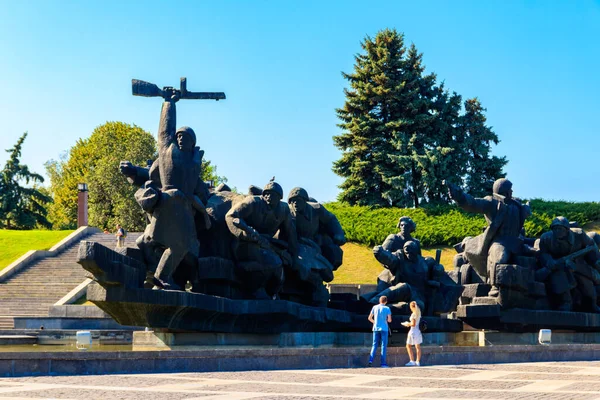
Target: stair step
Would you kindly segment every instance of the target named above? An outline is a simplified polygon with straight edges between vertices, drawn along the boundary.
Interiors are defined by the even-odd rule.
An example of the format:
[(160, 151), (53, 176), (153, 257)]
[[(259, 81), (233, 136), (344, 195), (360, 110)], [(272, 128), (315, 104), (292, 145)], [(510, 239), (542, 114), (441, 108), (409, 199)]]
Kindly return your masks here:
[[(23, 316), (27, 317), (48, 315), (48, 309), (65, 295), (75, 288), (85, 280), (90, 277), (90, 273), (86, 271), (77, 263), (79, 243), (77, 242), (54, 256), (36, 260), (14, 276), (0, 283), (0, 312), (5, 315), (0, 316), (0, 329), (14, 329), (14, 321), (12, 316)], [(116, 239), (113, 234), (95, 233), (83, 239), (84, 240), (97, 242), (111, 249), (116, 246)], [(127, 247), (136, 248), (135, 241), (142, 233), (130, 233), (125, 243)]]

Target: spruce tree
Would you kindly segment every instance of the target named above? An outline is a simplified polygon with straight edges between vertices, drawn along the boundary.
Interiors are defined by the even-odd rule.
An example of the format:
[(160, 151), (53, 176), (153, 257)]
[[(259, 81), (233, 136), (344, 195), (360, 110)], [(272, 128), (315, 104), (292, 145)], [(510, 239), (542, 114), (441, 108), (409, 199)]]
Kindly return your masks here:
[(350, 204), (378, 206), (393, 206), (396, 200), (391, 197), (393, 183), (385, 179), (385, 173), (394, 167), (394, 161), (388, 156), (395, 151), (391, 141), (398, 122), (394, 114), (397, 107), (398, 92), (402, 89), (403, 56), (406, 51), (402, 35), (393, 30), (386, 29), (373, 38), (367, 36), (361, 44), (364, 54), (356, 54), (354, 72), (350, 74), (343, 73), (344, 78), (348, 80), (350, 88), (345, 90), (346, 101), (343, 107), (335, 111), (342, 122), (338, 125), (344, 132), (333, 138), (335, 144), (342, 152), (342, 158), (334, 162), (333, 171), (346, 179), (340, 186), (342, 190), (339, 199)]
[(343, 151), (341, 159), (335, 162), (333, 171), (346, 179), (340, 186), (342, 190), (339, 199), (348, 203), (375, 206), (419, 206), (421, 199), (425, 197), (424, 168), (431, 151), (438, 151), (433, 134), (433, 122), (436, 117), (432, 112), (433, 102), (437, 93), (435, 74), (424, 75), (425, 68), (422, 64), (422, 56), (413, 44), (406, 50), (403, 35), (394, 30), (387, 29), (378, 33), (374, 39), (367, 36), (361, 44), (364, 53), (355, 56), (354, 73), (342, 75), (349, 81), (350, 89), (345, 91), (346, 99), (345, 106), (337, 110), (338, 117), (343, 121), (338, 126), (345, 131), (334, 138), (335, 145)]
[(23, 181), (25, 185), (40, 183), (44, 181), (42, 176), (29, 170), (28, 166), (20, 163), (22, 145), (27, 135), (26, 131), (18, 140), (13, 148), (6, 150), (10, 155), (4, 167), (0, 172), (0, 228), (13, 229), (32, 229), (39, 225), (45, 227), (50, 227), (51, 225), (46, 218), (47, 213), (45, 205), (53, 200), (36, 187), (22, 186)]
[(488, 192), (495, 178), (502, 176), (506, 159), (490, 155), (491, 143), (498, 143), (498, 137), (485, 123), (485, 110), (475, 98), (464, 103), (465, 111), (462, 116), (462, 97), (454, 92), (450, 93), (443, 84), (437, 85), (435, 73), (426, 74), (421, 55), (414, 44), (406, 48), (403, 35), (394, 30), (387, 29), (379, 32), (374, 39), (367, 35), (361, 44), (363, 52), (355, 56), (354, 71), (350, 74), (342, 73), (350, 87), (345, 90), (346, 100), (343, 107), (336, 110), (343, 132), (333, 138), (335, 144), (342, 152), (341, 158), (334, 163), (333, 171), (345, 179), (341, 186), (339, 200), (352, 204), (376, 206), (418, 207), (423, 204), (449, 203), (445, 179), (462, 186), (476, 196)]
[(406, 57), (403, 61), (400, 76), (401, 83), (397, 88), (393, 109), (392, 138), (393, 151), (389, 154), (389, 158), (393, 161), (384, 172), (385, 178), (392, 186), (389, 195), (393, 200), (394, 205), (405, 207), (419, 207), (421, 201), (425, 196), (426, 190), (424, 176), (428, 172), (423, 169), (429, 162), (432, 156), (431, 152), (438, 148), (435, 138), (434, 124), (436, 116), (433, 112), (435, 98), (439, 91), (435, 86), (436, 78), (435, 74), (424, 75), (425, 68), (422, 62), (422, 54), (418, 52), (416, 46), (412, 44), (407, 53)]
[(464, 150), (464, 142), (458, 129), (462, 104), (461, 96), (454, 92), (452, 94), (447, 91), (442, 83), (436, 90), (436, 94), (433, 103), (432, 112), (433, 116), (429, 144), (425, 146), (425, 154), (419, 158), (419, 164), (423, 174), (424, 196), (423, 200), (430, 204), (449, 203), (447, 189), (443, 184), (444, 179), (454, 182), (460, 182), (466, 169), (466, 160), (467, 156)]
[(499, 140), (498, 136), (492, 129), (486, 125), (485, 109), (477, 98), (473, 98), (465, 101), (464, 105), (465, 109), (465, 114), (461, 116), (459, 128), (464, 138), (464, 148), (466, 153), (467, 165), (464, 178), (464, 184), (466, 191), (475, 196), (484, 196), (489, 194), (492, 190), (493, 182), (497, 179), (505, 176), (503, 169), (507, 162), (506, 157), (499, 157), (491, 155), (491, 143), (498, 144)]

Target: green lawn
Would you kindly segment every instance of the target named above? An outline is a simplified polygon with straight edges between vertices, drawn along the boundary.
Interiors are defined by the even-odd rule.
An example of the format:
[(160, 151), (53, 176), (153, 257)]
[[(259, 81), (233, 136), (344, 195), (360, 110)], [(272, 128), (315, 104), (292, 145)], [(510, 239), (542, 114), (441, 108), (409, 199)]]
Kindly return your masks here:
[(19, 231), (11, 230), (0, 230), (0, 270), (1, 270), (30, 250), (47, 250), (59, 242), (74, 231), (70, 230), (61, 231), (39, 230)]
[(587, 224), (582, 227), (585, 231), (594, 231), (600, 233), (600, 220), (598, 221), (594, 221)]
[[(334, 274), (334, 280), (330, 283), (337, 284), (376, 284), (377, 277), (383, 268), (374, 258), (371, 247), (366, 246), (354, 243), (348, 243), (343, 246), (344, 253), (343, 264)], [(447, 271), (453, 270), (452, 261), (456, 253), (452, 247), (446, 246), (435, 246), (430, 248), (426, 248), (422, 251), (424, 256), (428, 256), (435, 257), (435, 251), (438, 247), (442, 250), (441, 263)], [(584, 226), (583, 230), (600, 232), (600, 221), (594, 221)]]
[[(334, 272), (334, 280), (330, 283), (337, 284), (376, 284), (378, 275), (383, 269), (380, 263), (374, 258), (371, 247), (366, 246), (354, 243), (347, 243), (342, 247), (344, 252), (343, 263), (338, 270)], [(456, 252), (452, 247), (446, 246), (438, 246), (430, 248), (426, 248), (422, 250), (423, 256), (428, 256), (435, 257), (435, 252), (437, 248), (442, 249), (441, 262), (447, 271), (452, 269), (452, 260)]]

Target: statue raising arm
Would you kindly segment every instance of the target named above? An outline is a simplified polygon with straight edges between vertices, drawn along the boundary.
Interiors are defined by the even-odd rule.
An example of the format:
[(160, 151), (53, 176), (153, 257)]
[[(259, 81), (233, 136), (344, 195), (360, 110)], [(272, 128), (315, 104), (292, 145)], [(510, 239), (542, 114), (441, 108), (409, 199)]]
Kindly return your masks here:
[(444, 182), (448, 188), (448, 192), (450, 197), (459, 207), (468, 212), (483, 214), (487, 215), (493, 213), (494, 209), (494, 202), (488, 198), (476, 198), (466, 193), (459, 187), (449, 182), (444, 181)]
[(162, 92), (163, 97), (165, 100), (162, 106), (158, 132), (158, 148), (159, 154), (164, 153), (171, 144), (176, 142), (175, 136), (176, 132), (176, 108), (175, 103), (180, 99), (180, 91), (170, 87), (165, 87)]

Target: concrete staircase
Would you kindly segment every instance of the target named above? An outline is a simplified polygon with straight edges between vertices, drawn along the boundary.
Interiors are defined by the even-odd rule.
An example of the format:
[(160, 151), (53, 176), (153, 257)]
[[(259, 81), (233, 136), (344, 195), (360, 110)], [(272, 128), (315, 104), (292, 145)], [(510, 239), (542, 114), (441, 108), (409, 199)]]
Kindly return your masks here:
[[(15, 326), (13, 317), (20, 316), (48, 316), (49, 307), (53, 305), (84, 281), (90, 274), (76, 263), (79, 242), (76, 242), (54, 257), (48, 257), (37, 260), (15, 275), (0, 284), (0, 330), (11, 329)], [(116, 240), (113, 234), (96, 233), (82, 239), (100, 243), (110, 248), (115, 248)], [(129, 247), (135, 247), (135, 241), (141, 233), (133, 234), (129, 233), (125, 240), (125, 245)]]

